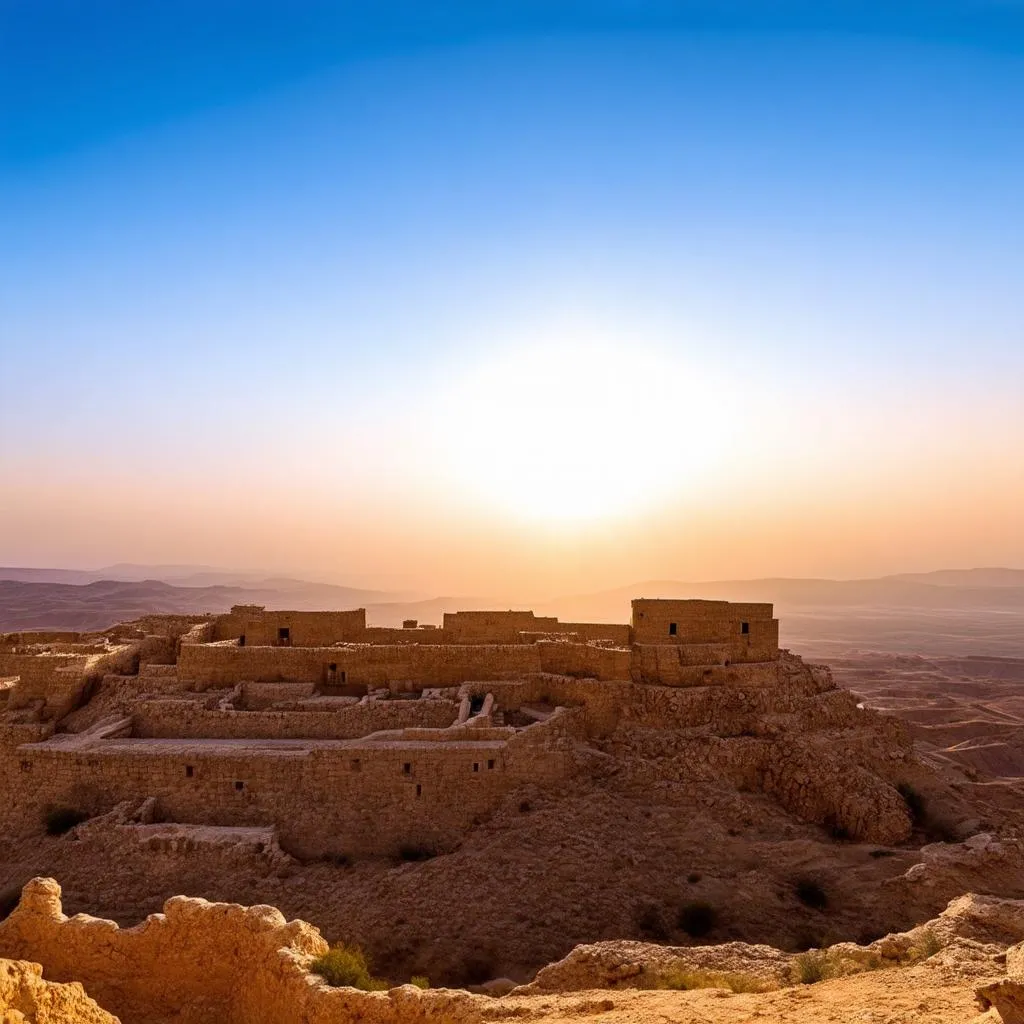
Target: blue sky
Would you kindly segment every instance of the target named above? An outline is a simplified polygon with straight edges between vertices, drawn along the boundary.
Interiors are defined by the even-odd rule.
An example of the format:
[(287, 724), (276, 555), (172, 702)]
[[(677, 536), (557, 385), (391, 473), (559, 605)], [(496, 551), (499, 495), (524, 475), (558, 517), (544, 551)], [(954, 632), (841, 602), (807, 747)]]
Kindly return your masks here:
[[(433, 484), (392, 454), (415, 439), (436, 459), (445, 439), (429, 438), (430, 407), (463, 372), (536, 345), (599, 346), (611, 362), (649, 351), (679, 370), (681, 408), (691, 380), (734, 391), (797, 490), (836, 454), (871, 488), (927, 470), (917, 494), (945, 495), (967, 465), (1002, 465), (1024, 434), (1019, 398), (1024, 377), (1024, 6), (1016, 3), (842, 4), (518, 4), (0, 3), (0, 467), (9, 483), (0, 497), (0, 561), (205, 560), (222, 545), (232, 492), (256, 502), (269, 465), (296, 499), (266, 505), (265, 522), (299, 529), (311, 501), (353, 535), (380, 507), (429, 508), (450, 524)], [(926, 548), (876, 545), (881, 525), (845, 561), (829, 555), (844, 519), (800, 570), (925, 569), (965, 558), (1018, 562), (1024, 553), (1012, 530), (960, 518)], [(184, 499), (172, 466), (188, 466), (190, 528), (136, 535), (124, 527)], [(269, 548), (256, 534), (225, 553), (236, 562), (305, 566), (311, 553)], [(60, 519), (51, 508), (57, 479), (79, 489)], [(1019, 474), (989, 481), (1004, 503), (1018, 494)], [(342, 574), (356, 553), (340, 541), (328, 559)], [(153, 507), (100, 498), (142, 490), (153, 495)], [(502, 528), (494, 507), (472, 518), (473, 529)], [(659, 576), (698, 570), (680, 551)], [(567, 379), (568, 406), (588, 415), (586, 397)], [(749, 500), (731, 482), (706, 500)], [(654, 516), (689, 515), (662, 495)], [(783, 518), (786, 503), (767, 503), (764, 524)], [(491, 446), (498, 456), (515, 439), (500, 433)], [(794, 422), (770, 422), (781, 401)], [(750, 570), (786, 572), (782, 559)], [(368, 573), (375, 549), (358, 544)], [(495, 396), (513, 420), (516, 400)]]

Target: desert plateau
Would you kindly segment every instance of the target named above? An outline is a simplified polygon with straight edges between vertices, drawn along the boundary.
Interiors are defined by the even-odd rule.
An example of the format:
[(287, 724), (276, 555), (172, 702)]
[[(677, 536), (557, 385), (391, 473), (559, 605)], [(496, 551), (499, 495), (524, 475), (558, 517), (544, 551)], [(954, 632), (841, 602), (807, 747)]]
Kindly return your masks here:
[(987, 0), (0, 0), (0, 1024), (1024, 1024), (1024, 1)]

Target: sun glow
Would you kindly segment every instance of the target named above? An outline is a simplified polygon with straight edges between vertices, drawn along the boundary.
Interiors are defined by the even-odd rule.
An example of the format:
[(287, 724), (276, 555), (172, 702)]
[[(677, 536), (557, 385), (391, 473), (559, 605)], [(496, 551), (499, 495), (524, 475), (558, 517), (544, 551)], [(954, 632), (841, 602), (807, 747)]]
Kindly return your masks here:
[(629, 515), (698, 485), (723, 457), (737, 419), (722, 404), (723, 389), (705, 375), (660, 352), (621, 345), (579, 343), (524, 347), (463, 373), (446, 394), (437, 415), (446, 463), (458, 491), (502, 513), (529, 521), (553, 524), (593, 521)]

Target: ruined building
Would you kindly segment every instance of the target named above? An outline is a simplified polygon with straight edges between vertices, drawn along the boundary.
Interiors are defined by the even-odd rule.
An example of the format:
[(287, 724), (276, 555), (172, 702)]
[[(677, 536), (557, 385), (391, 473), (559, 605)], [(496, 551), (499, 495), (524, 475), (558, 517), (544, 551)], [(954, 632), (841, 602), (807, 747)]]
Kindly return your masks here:
[[(11, 797), (0, 806), (0, 825), (14, 834), (40, 829), (47, 816), (63, 808), (94, 817), (126, 802), (146, 805), (145, 821), (270, 831), (295, 857), (386, 855), (407, 844), (449, 849), (483, 816), (525, 788), (568, 784), (598, 756), (626, 756), (648, 743), (670, 752), (679, 772), (730, 780), (740, 789), (768, 794), (796, 816), (871, 841), (900, 841), (911, 831), (906, 806), (892, 785), (891, 763), (911, 754), (898, 725), (859, 708), (850, 693), (836, 689), (826, 668), (808, 665), (778, 647), (778, 623), (769, 604), (636, 599), (630, 624), (564, 623), (526, 611), (456, 612), (434, 628), (407, 621), (402, 629), (367, 626), (364, 610), (305, 613), (236, 605), (229, 614), (199, 617), (149, 616), (98, 634), (18, 633), (0, 637), (0, 787)], [(841, 734), (856, 760), (832, 758), (833, 740)]]

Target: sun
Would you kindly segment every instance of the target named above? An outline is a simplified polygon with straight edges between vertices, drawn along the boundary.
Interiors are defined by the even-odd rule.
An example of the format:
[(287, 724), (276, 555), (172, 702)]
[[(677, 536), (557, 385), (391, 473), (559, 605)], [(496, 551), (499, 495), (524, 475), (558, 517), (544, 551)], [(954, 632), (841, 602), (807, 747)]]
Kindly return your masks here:
[(715, 412), (715, 389), (710, 381), (668, 354), (623, 343), (556, 343), (519, 348), (458, 374), (441, 400), (436, 421), (441, 433), (441, 458), (453, 483), (464, 496), (509, 516), (538, 523), (563, 524), (613, 519), (653, 506), (693, 484), (721, 455), (727, 432)]

